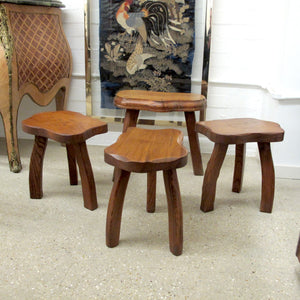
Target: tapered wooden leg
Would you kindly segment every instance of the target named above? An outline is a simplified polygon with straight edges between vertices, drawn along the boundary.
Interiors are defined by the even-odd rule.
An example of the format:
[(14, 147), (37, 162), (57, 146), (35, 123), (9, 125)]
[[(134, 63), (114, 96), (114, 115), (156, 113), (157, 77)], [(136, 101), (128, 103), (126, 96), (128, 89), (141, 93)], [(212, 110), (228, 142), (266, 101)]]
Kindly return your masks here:
[(203, 175), (203, 169), (202, 160), (199, 141), (198, 137), (198, 133), (195, 130), (195, 124), (196, 122), (195, 117), (195, 113), (193, 112), (185, 112), (185, 116), (188, 135), (190, 147), (192, 161), (194, 173), (194, 175)]
[(147, 212), (151, 213), (155, 212), (156, 198), (156, 181), (157, 179), (156, 172), (154, 171), (147, 174)]
[(183, 225), (182, 208), (180, 192), (176, 170), (175, 168), (170, 170), (164, 170), (163, 173), (166, 192), (168, 204), (169, 231), (169, 242), (170, 250), (175, 256), (181, 255), (183, 247)]
[(35, 142), (34, 144), (30, 162), (29, 177), (30, 197), (33, 199), (41, 199), (43, 196), (42, 182), (43, 166), (43, 161), (48, 139), (44, 137), (36, 136), (35, 137)]
[(273, 163), (270, 143), (264, 142), (266, 143), (260, 142), (258, 142), (258, 145), (261, 163), (262, 177), (262, 187), (261, 198), (260, 211), (263, 212), (271, 213), (272, 211), (273, 202), (274, 198), (275, 178), (274, 168)]
[(139, 110), (126, 109), (123, 127), (123, 132), (125, 132), (126, 131), (128, 127), (136, 127), (138, 117), (139, 113)]
[(109, 247), (116, 247), (119, 243), (120, 231), (121, 225), (121, 221), (124, 199), (125, 195), (130, 175), (130, 172), (129, 172), (115, 168), (115, 177), (113, 187), (112, 189), (108, 206), (106, 224), (106, 245)]
[(69, 171), (69, 175), (70, 185), (76, 185), (78, 184), (78, 180), (76, 162), (76, 156), (74, 148), (72, 144), (67, 144), (66, 146), (68, 163)]
[(235, 154), (235, 160), (234, 173), (233, 178), (232, 191), (238, 193), (241, 191), (242, 187), (243, 177), (244, 169), (245, 153), (246, 149), (246, 145), (244, 144), (238, 144), (236, 145)]
[[(125, 132), (126, 131), (128, 127), (136, 127), (137, 122), (139, 113), (139, 110), (126, 109), (124, 121), (123, 128), (123, 132)], [(114, 181), (115, 175), (115, 168), (114, 170), (113, 177), (112, 181)]]
[(90, 210), (94, 210), (98, 207), (96, 194), (96, 190), (93, 172), (92, 168), (88, 154), (86, 145), (85, 141), (81, 143), (73, 145), (75, 152), (76, 156), (76, 160), (78, 164), (81, 180), (83, 197), (84, 201), (84, 207)]
[(216, 191), (216, 185), (220, 170), (224, 160), (228, 146), (227, 144), (215, 144), (212, 154), (207, 166), (204, 177), (202, 189), (202, 197), (200, 209), (204, 212), (208, 212), (214, 210), (214, 203)]

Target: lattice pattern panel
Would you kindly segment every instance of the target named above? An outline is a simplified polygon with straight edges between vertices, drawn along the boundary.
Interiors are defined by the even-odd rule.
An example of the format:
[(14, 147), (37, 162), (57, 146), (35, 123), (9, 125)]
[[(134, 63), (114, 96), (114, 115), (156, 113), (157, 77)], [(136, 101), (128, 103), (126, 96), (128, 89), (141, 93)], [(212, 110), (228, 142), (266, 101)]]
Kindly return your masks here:
[(30, 13), (10, 12), (9, 17), (11, 25), (15, 50), (17, 59), (18, 71), (19, 88), (24, 84), (29, 83), (33, 84), (42, 92), (48, 92), (60, 79), (70, 77), (70, 58), (68, 50), (68, 46), (60, 27), (59, 16), (52, 14), (38, 14)]

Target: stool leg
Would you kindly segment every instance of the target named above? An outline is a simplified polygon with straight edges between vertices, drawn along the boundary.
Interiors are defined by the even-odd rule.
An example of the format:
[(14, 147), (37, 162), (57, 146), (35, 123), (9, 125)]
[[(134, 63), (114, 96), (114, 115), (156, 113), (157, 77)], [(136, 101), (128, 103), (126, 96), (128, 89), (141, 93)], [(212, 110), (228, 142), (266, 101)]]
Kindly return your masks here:
[(67, 144), (66, 146), (68, 163), (69, 171), (69, 175), (70, 185), (76, 185), (78, 184), (78, 180), (76, 162), (76, 156), (74, 148), (72, 144)]
[(43, 196), (42, 184), (43, 162), (48, 139), (44, 137), (39, 136), (35, 136), (35, 142), (34, 144), (30, 162), (29, 178), (30, 196), (33, 199), (41, 199)]
[(175, 256), (181, 255), (183, 246), (183, 225), (182, 208), (180, 192), (176, 170), (177, 169), (171, 169), (169, 170), (164, 170), (163, 173), (164, 180), (167, 198), (168, 206), (169, 230), (169, 244), (170, 250)]
[(123, 132), (125, 132), (126, 131), (128, 127), (136, 127), (138, 117), (139, 113), (139, 110), (126, 109), (123, 127)]
[(244, 168), (245, 153), (246, 149), (246, 145), (244, 144), (238, 144), (236, 145), (235, 154), (235, 160), (234, 173), (233, 178), (232, 191), (238, 193), (241, 191), (242, 187), (243, 178)]
[(262, 187), (261, 198), (260, 211), (263, 212), (271, 213), (272, 211), (273, 202), (274, 198), (275, 178), (274, 168), (273, 163), (271, 151), (270, 143), (266, 142), (258, 142), (258, 145), (261, 163), (262, 177)]
[(153, 213), (155, 212), (156, 198), (156, 182), (157, 180), (156, 171), (154, 171), (147, 174), (147, 212), (149, 213)]
[(96, 193), (95, 183), (92, 168), (87, 150), (86, 144), (87, 143), (83, 142), (82, 143), (76, 144), (73, 145), (75, 151), (77, 164), (78, 164), (81, 180), (82, 190), (84, 202), (84, 207), (90, 210), (94, 210), (98, 207)]
[(228, 146), (227, 144), (215, 144), (212, 154), (207, 166), (204, 177), (202, 189), (202, 197), (200, 209), (204, 212), (208, 212), (214, 210), (214, 203), (216, 191), (216, 185), (220, 170), (224, 160)]
[(106, 228), (106, 245), (109, 247), (116, 247), (119, 243), (120, 232), (122, 212), (124, 200), (125, 195), (130, 175), (130, 172), (116, 168), (115, 169), (115, 176), (113, 186), (110, 197), (107, 211)]
[(195, 113), (193, 112), (184, 112), (185, 114), (186, 123), (189, 141), (191, 154), (192, 161), (194, 173), (194, 175), (203, 175), (203, 168), (201, 154), (199, 141), (198, 137), (198, 133), (195, 130), (195, 126), (196, 122), (195, 117)]

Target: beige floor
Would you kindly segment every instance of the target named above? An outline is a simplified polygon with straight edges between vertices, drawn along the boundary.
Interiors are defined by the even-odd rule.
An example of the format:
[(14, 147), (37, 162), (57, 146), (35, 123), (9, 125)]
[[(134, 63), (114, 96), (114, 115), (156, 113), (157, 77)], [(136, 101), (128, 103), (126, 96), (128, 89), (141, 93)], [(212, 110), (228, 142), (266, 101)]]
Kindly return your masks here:
[[(260, 167), (256, 158), (247, 158), (243, 190), (240, 194), (231, 193), (232, 157), (227, 156), (219, 178), (216, 200), (215, 211), (204, 214), (199, 209), (203, 177), (192, 176), (191, 163), (178, 171), (184, 212), (184, 248), (181, 257), (172, 256), (168, 248), (167, 209), (162, 177), (158, 175), (157, 211), (153, 214), (145, 213), (146, 179), (145, 174), (132, 174), (129, 184), (123, 214), (120, 245), (112, 250), (105, 246), (105, 224), (107, 203), (112, 185), (112, 167), (103, 162), (103, 147), (89, 146), (90, 157), (93, 166), (97, 189), (99, 208), (92, 212), (83, 208), (81, 186), (69, 186), (65, 150), (58, 144), (49, 142), (44, 165), (44, 198), (40, 200), (30, 200), (28, 190), (28, 170), (32, 141), (21, 141), (23, 169), (20, 174), (9, 173), (3, 140), (0, 147), (0, 180), (1, 184), (0, 217), (0, 299), (300, 299), (300, 265), (294, 256), (300, 228), (300, 181), (277, 179), (273, 214), (259, 213), (260, 191)], [(204, 164), (209, 158), (206, 154)]]

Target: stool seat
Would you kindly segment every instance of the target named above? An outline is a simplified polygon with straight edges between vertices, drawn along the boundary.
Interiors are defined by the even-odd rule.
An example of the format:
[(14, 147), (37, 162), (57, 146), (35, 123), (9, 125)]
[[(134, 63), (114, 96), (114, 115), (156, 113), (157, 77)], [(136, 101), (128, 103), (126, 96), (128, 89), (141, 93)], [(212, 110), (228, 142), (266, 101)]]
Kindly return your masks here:
[(277, 123), (250, 118), (239, 118), (235, 119), (216, 120), (200, 122), (196, 122), (196, 131), (206, 136), (215, 143), (213, 151), (205, 172), (202, 189), (202, 198), (200, 207), (203, 212), (213, 211), (216, 191), (216, 184), (225, 155), (229, 144), (235, 144), (236, 148), (235, 163), (233, 179), (232, 192), (241, 192), (244, 165), (244, 161), (246, 148), (245, 144), (249, 142), (257, 142), (260, 156), (262, 175), (262, 187), (260, 211), (270, 213), (272, 212), (274, 196), (275, 180), (274, 168), (272, 159), (270, 143), (283, 141), (284, 131)]
[(273, 122), (260, 120), (253, 118), (237, 118), (235, 119), (215, 120), (211, 121), (199, 122), (196, 123), (196, 131), (206, 136), (212, 141), (216, 143), (233, 144), (241, 144), (251, 142), (278, 142), (283, 140), (284, 131), (279, 124)]
[(33, 199), (39, 199), (43, 197), (42, 181), (43, 161), (48, 139), (49, 138), (58, 142), (66, 144), (69, 172), (70, 185), (77, 185), (78, 183), (76, 162), (78, 164), (81, 180), (84, 203), (85, 208), (92, 210), (98, 208), (94, 178), (85, 140), (95, 135), (107, 132), (107, 124), (101, 121), (81, 114), (76, 112), (66, 111), (55, 111), (53, 112), (42, 112), (22, 121), (22, 127), (24, 132), (35, 135), (35, 141), (30, 162), (29, 178), (30, 196)]
[(100, 134), (107, 132), (107, 124), (97, 119), (86, 116), (76, 112), (68, 111), (55, 111), (51, 112), (44, 112), (36, 114), (22, 122), (22, 130), (30, 134), (46, 137), (61, 143), (78, 143), (82, 142), (95, 135)]
[(144, 110), (156, 112), (188, 111), (198, 111), (204, 108), (206, 104), (206, 99), (203, 95), (194, 93), (157, 92), (153, 91), (133, 90), (122, 90), (117, 93), (114, 99), (114, 104), (120, 108), (139, 110)]
[(148, 130), (132, 127), (127, 129), (127, 131), (120, 136), (116, 143), (106, 148), (104, 152), (104, 158), (107, 163), (119, 168), (130, 172), (147, 173), (152, 171), (156, 171), (183, 167), (187, 162), (187, 150), (182, 146), (183, 134), (178, 130), (172, 129), (152, 130)]
[[(118, 245), (119, 241), (122, 211), (124, 199), (129, 178), (131, 172), (144, 173), (142, 172), (150, 173), (162, 170), (163, 174), (168, 204), (169, 228), (169, 237), (170, 251), (175, 255), (180, 255), (182, 252), (183, 240), (182, 217), (182, 210), (180, 193), (176, 169), (184, 166), (187, 162), (188, 151), (182, 146), (183, 135), (180, 131), (173, 129), (151, 130), (132, 127), (122, 134), (115, 143), (104, 150), (104, 158), (106, 162), (116, 167), (115, 170), (114, 182), (110, 197), (107, 213), (106, 230), (106, 243), (108, 247), (114, 247)], [(152, 188), (155, 182), (148, 182)]]

